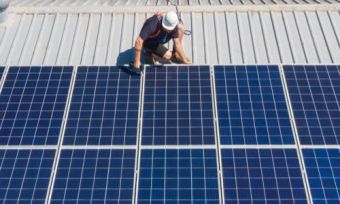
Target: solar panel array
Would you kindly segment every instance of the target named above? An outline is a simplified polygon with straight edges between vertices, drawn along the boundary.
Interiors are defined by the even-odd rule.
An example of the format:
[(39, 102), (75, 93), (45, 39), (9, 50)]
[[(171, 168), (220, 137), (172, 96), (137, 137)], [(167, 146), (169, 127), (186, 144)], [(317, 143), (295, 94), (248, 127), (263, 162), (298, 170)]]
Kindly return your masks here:
[(26, 202), (26, 203), (34, 201), (34, 203), (44, 203), (46, 198), (50, 176), (54, 160), (55, 150), (21, 150), (18, 149), (14, 150), (0, 150), (0, 203), (16, 203), (20, 201), (22, 203)]
[(255, 202), (260, 203), (281, 203), (307, 203), (307, 198), (297, 153), (296, 149), (222, 149), (223, 176), (225, 187), (225, 199), (226, 203), (244, 202), (247, 203)]
[(301, 144), (311, 144), (315, 145), (340, 144), (340, 73), (340, 67), (331, 65), (333, 66), (285, 66), (284, 69), (292, 105)]
[(142, 135), (142, 145), (176, 145), (215, 144), (214, 121), (211, 89), (210, 70), (209, 66), (191, 66), (188, 70), (188, 67), (176, 67), (171, 66), (167, 67), (152, 67), (147, 70), (145, 77), (144, 99)]
[(89, 150), (62, 150), (54, 184), (51, 201), (52, 203), (57, 202), (97, 202), (132, 203), (132, 198), (133, 190), (135, 159), (135, 150), (115, 150), (91, 149)]
[(0, 145), (56, 145), (58, 141), (68, 93), (73, 67), (12, 67), (9, 70), (1, 92), (0, 99), (1, 113), (0, 134), (1, 136)]
[(3, 74), (0, 90), (0, 202), (69, 203), (189, 203), (340, 203), (340, 148), (339, 143), (340, 117), (340, 66), (278, 66), (274, 65), (240, 66), (148, 66), (142, 76), (131, 74), (122, 67), (0, 67), (0, 74)]
[(294, 144), (294, 140), (283, 89), (278, 66), (215, 66), (215, 72), (216, 94), (217, 106), (220, 129), (221, 144)]
[(140, 77), (135, 75), (130, 75), (120, 70), (122, 69), (115, 67), (78, 67), (68, 118), (63, 145), (110, 145), (114, 144), (121, 145), (136, 145), (137, 127), (139, 102), (140, 82)]
[(340, 196), (340, 178), (339, 174), (340, 170), (340, 149), (322, 149), (314, 148), (312, 149), (304, 149), (303, 152), (307, 173), (313, 199), (315, 203), (338, 203)]
[(151, 201), (157, 203), (186, 203), (190, 202), (199, 203), (219, 203), (219, 194), (218, 175), (216, 157), (216, 151), (212, 149), (143, 149), (141, 153), (140, 173), (139, 177), (138, 200), (139, 203), (150, 203)]

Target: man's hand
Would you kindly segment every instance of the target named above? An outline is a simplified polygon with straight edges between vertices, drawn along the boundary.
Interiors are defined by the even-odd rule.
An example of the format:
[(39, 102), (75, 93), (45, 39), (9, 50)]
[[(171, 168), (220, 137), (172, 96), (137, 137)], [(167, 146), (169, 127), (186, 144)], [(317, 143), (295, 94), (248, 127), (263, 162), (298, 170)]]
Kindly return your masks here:
[(143, 44), (143, 39), (140, 37), (139, 36), (136, 40), (135, 44), (134, 61), (134, 68), (139, 69), (140, 69), (141, 63), (140, 58), (141, 60), (141, 52)]
[(175, 41), (174, 42), (176, 50), (179, 56), (180, 57), (183, 64), (191, 64), (190, 60), (185, 56), (183, 48), (181, 43), (179, 39), (177, 38), (173, 40)]
[(134, 62), (134, 68), (139, 69), (140, 69), (141, 64), (140, 60), (138, 60)]

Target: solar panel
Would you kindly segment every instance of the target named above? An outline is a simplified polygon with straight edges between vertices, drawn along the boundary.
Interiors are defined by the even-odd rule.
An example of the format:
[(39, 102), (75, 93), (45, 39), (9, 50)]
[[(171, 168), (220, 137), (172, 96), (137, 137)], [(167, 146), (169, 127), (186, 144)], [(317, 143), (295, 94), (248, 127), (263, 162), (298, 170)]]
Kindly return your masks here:
[(212, 149), (165, 149), (148, 150), (144, 149), (141, 153), (140, 170), (138, 192), (138, 203), (219, 203), (219, 192), (216, 154), (216, 150)]
[(231, 203), (235, 202), (244, 203), (307, 203), (305, 190), (297, 154), (295, 149), (222, 149), (222, 157), (223, 173), (224, 189), (225, 203)]
[(82, 203), (86, 202), (97, 203), (111, 202), (116, 203), (132, 203), (132, 199), (135, 168), (135, 150), (62, 150), (60, 159), (53, 190), (51, 203), (57, 203), (64, 202), (69, 203), (73, 203), (77, 202)]
[(123, 71), (118, 67), (79, 67), (76, 79), (64, 138), (64, 145), (109, 145), (113, 144), (124, 145), (131, 145), (136, 144), (139, 102), (140, 84), (140, 76), (132, 75)]
[(303, 149), (303, 156), (309, 182), (314, 203), (340, 203), (340, 149)]
[(278, 66), (214, 66), (215, 77), (216, 95), (219, 126), (221, 144), (294, 144), (294, 140), (283, 89), (280, 77)]
[(44, 203), (46, 195), (55, 154), (55, 150), (0, 150), (0, 203), (15, 203), (19, 202), (24, 203)]
[(144, 102), (142, 135), (142, 145), (173, 145), (202, 144), (214, 144), (214, 125), (212, 101), (211, 88), (210, 71), (209, 66), (166, 66), (161, 67), (147, 67), (145, 74)]
[(340, 144), (340, 66), (320, 66), (284, 66), (284, 71), (295, 120), (301, 144)]
[(57, 144), (67, 98), (73, 67), (11, 67), (8, 72), (0, 97), (0, 106), (2, 107), (0, 111), (0, 134), (1, 136), (0, 145), (53, 145)]

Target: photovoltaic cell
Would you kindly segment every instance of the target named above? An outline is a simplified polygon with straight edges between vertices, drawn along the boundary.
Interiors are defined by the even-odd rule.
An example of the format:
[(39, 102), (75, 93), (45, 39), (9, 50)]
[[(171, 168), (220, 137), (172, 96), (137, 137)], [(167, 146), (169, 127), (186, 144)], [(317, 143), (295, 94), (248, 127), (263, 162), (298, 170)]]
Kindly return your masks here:
[(294, 144), (294, 140), (288, 112), (278, 66), (214, 66), (215, 76), (217, 109), (219, 120), (219, 127), (221, 144)]
[(73, 203), (77, 202), (82, 203), (102, 203), (106, 202), (113, 203), (132, 203), (135, 163), (135, 150), (62, 150), (53, 190), (51, 203)]
[(136, 144), (140, 87), (140, 76), (132, 75), (123, 71), (118, 67), (79, 67), (74, 88), (64, 139), (64, 145), (131, 145)]
[(307, 203), (305, 191), (297, 154), (295, 149), (222, 149), (223, 180), (224, 182), (224, 194), (226, 203), (298, 203)]
[(147, 67), (145, 75), (144, 108), (143, 112), (142, 145), (177, 145), (200, 144), (214, 144), (214, 126), (212, 102), (210, 74), (209, 66), (168, 66), (164, 67)]
[(303, 149), (303, 155), (309, 183), (311, 190), (313, 201), (315, 204), (322, 203), (340, 203), (340, 149)]
[(171, 149), (148, 150), (144, 149), (141, 153), (140, 169), (138, 193), (138, 203), (219, 203), (219, 192), (216, 155), (216, 150), (212, 149), (179, 149), (175, 150)]
[(0, 150), (0, 203), (44, 203), (50, 178), (51, 171), (54, 159), (55, 151), (53, 150)]
[(284, 70), (295, 120), (301, 144), (309, 144), (320, 145), (324, 144), (328, 145), (335, 144), (340, 144), (340, 66), (321, 66), (284, 66)]
[(65, 108), (73, 67), (11, 67), (8, 72), (0, 97), (0, 106), (2, 107), (0, 111), (0, 145), (55, 145), (57, 144)]

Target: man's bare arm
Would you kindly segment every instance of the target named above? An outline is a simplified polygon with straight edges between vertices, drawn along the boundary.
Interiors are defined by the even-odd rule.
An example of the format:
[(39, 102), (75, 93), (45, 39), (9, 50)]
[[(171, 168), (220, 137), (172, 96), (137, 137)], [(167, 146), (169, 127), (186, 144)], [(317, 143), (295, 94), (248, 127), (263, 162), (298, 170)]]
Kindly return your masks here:
[(143, 39), (140, 37), (138, 37), (135, 42), (134, 53), (134, 67), (139, 69), (141, 64), (141, 54), (143, 43)]
[(174, 39), (175, 49), (176, 47), (176, 53), (177, 51), (181, 59), (184, 64), (190, 64), (191, 62), (187, 60), (187, 58), (185, 56), (184, 50), (180, 41), (179, 38), (175, 38), (177, 39)]

